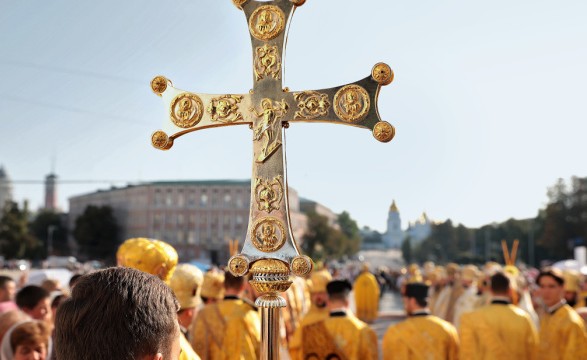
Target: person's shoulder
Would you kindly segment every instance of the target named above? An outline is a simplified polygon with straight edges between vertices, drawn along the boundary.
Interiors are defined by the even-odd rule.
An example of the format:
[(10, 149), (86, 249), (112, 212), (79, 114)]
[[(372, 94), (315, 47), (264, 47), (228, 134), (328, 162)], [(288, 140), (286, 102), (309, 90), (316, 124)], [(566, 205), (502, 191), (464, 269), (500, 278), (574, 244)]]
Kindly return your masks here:
[(570, 306), (566, 304), (560, 308), (557, 312), (558, 313), (563, 317), (568, 319), (568, 323), (570, 324), (577, 325), (583, 328), (584, 327), (584, 323), (582, 319), (578, 313)]
[[(439, 317), (432, 315), (430, 315), (423, 318), (423, 321), (432, 325), (438, 326), (444, 330), (451, 331), (456, 331), (456, 328), (449, 322)], [(464, 313), (463, 316), (467, 315), (469, 313)]]

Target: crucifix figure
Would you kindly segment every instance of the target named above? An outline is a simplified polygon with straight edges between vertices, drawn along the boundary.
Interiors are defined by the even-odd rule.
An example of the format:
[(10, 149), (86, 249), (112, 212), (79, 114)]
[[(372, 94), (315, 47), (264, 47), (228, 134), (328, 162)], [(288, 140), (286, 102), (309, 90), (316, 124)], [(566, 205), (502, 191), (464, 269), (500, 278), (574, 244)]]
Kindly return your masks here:
[(290, 275), (307, 276), (314, 265), (309, 257), (301, 255), (292, 233), (289, 212), (283, 131), (293, 122), (319, 122), (343, 124), (371, 130), (374, 137), (381, 142), (390, 142), (395, 134), (394, 126), (378, 118), (377, 101), (380, 87), (391, 83), (394, 75), (390, 67), (383, 63), (376, 64), (368, 77), (350, 84), (327, 89), (299, 91), (291, 91), (282, 85), (282, 62), (287, 26), (295, 8), (304, 4), (306, 0), (277, 0), (271, 1), (233, 0), (234, 4), (246, 14), (253, 52), (253, 89), (247, 94), (224, 94), (216, 95), (193, 93), (175, 88), (167, 78), (158, 75), (151, 82), (151, 89), (163, 99), (170, 120), (166, 125), (167, 132), (160, 130), (154, 132), (151, 139), (154, 147), (163, 150), (169, 150), (177, 138), (187, 133), (213, 127), (236, 125), (249, 125), (253, 132), (253, 170), (251, 180), (251, 197), (248, 227), (241, 253), (231, 257), (228, 264), (229, 270), (237, 276), (252, 273), (251, 283), (261, 295), (256, 302), (262, 312), (262, 359), (277, 359), (278, 308), (285, 306), (285, 300), (278, 294), (290, 288)]

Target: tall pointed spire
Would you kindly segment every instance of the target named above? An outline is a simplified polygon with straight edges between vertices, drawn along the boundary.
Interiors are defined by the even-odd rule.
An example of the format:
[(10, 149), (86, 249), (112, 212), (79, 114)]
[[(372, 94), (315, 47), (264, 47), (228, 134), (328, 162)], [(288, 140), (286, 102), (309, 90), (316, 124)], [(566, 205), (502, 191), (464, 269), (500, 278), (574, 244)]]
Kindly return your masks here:
[(394, 199), (390, 207), (389, 211), (392, 212), (399, 212), (399, 211), (396, 204), (395, 200)]

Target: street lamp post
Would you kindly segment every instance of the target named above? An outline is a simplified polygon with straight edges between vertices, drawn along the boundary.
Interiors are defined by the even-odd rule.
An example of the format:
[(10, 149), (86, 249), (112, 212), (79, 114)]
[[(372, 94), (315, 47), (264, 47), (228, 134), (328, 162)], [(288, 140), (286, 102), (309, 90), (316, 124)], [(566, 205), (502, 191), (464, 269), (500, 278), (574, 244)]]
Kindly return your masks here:
[(51, 254), (52, 256), (53, 248), (53, 234), (57, 228), (57, 226), (53, 225), (49, 225), (48, 228), (48, 232), (47, 251), (47, 256), (48, 258)]

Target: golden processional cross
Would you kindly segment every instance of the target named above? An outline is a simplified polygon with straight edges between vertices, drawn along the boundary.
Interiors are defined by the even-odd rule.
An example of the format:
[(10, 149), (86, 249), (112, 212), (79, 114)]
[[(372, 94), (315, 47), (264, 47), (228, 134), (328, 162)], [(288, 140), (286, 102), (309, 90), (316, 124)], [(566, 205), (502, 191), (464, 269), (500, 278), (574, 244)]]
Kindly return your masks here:
[(288, 25), (295, 8), (304, 4), (306, 0), (278, 0), (261, 2), (253, 0), (233, 0), (234, 4), (245, 12), (252, 42), (254, 85), (248, 94), (227, 94), (215, 95), (194, 93), (174, 88), (170, 80), (162, 76), (155, 77), (151, 82), (151, 89), (162, 98), (169, 113), (168, 133), (161, 130), (155, 131), (152, 136), (152, 146), (162, 150), (170, 150), (175, 139), (190, 132), (213, 127), (247, 124), (252, 129), (254, 158), (251, 182), (251, 201), (248, 228), (241, 253), (231, 257), (228, 264), (229, 269), (235, 276), (242, 276), (250, 272), (252, 276), (250, 282), (261, 295), (255, 303), (262, 309), (262, 359), (276, 359), (278, 355), (278, 308), (285, 306), (285, 300), (278, 294), (290, 288), (290, 275), (307, 276), (314, 265), (309, 257), (301, 255), (292, 233), (289, 212), (283, 131), (293, 122), (320, 122), (344, 124), (371, 130), (374, 137), (381, 142), (389, 142), (395, 135), (394, 127), (387, 122), (380, 120), (377, 108), (377, 99), (381, 85), (388, 85), (393, 79), (393, 72), (389, 66), (383, 63), (376, 64), (368, 77), (350, 84), (327, 89), (302, 91), (290, 91), (282, 86), (282, 58)]

